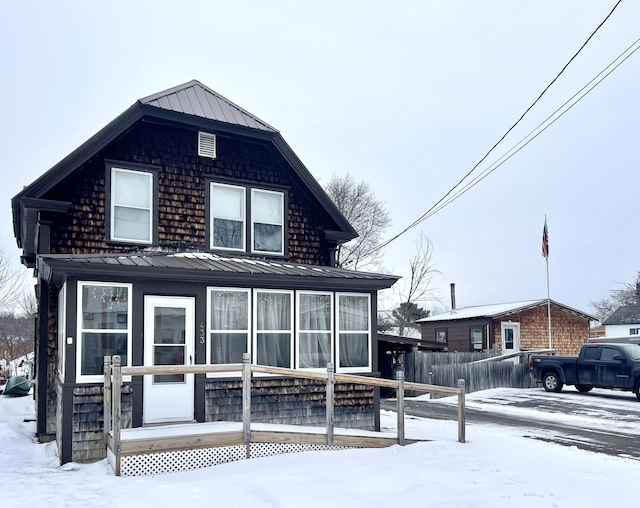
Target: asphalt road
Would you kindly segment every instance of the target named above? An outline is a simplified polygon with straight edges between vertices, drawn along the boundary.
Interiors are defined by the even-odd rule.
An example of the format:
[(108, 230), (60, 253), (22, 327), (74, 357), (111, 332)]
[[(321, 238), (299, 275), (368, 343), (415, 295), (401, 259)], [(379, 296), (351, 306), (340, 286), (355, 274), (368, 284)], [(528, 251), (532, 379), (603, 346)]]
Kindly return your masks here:
[[(622, 395), (615, 392), (604, 394), (579, 394), (575, 392), (565, 392), (548, 397), (543, 391), (540, 397), (524, 397), (522, 401), (509, 402), (510, 407), (534, 409), (542, 418), (537, 420), (530, 412), (525, 416), (502, 413), (483, 406), (483, 410), (466, 406), (466, 420), (468, 424), (489, 424), (507, 426), (517, 428), (526, 437), (604, 454), (640, 460), (640, 403), (630, 399), (628, 394)], [(422, 401), (405, 398), (405, 414), (414, 416), (437, 419), (457, 420), (457, 406), (432, 400)], [(629, 400), (629, 408), (608, 408), (602, 416), (592, 414), (588, 417), (593, 420), (588, 426), (573, 426), (562, 419), (551, 421), (553, 414), (578, 414), (584, 411), (585, 397), (589, 397), (586, 403), (592, 403), (594, 413), (598, 413), (599, 402), (609, 399)], [(638, 435), (620, 432), (606, 422), (612, 420), (638, 422)], [(396, 410), (396, 399), (382, 399), (380, 408), (392, 411)], [(573, 401), (580, 401), (580, 406), (571, 405)]]

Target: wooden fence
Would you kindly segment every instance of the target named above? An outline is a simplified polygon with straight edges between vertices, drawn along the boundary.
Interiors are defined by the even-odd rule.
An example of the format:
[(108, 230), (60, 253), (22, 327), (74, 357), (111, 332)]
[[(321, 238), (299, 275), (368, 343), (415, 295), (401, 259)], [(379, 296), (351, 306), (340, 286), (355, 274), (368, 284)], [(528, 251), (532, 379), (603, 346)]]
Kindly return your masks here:
[[(104, 436), (107, 449), (112, 451), (116, 457), (122, 452), (121, 439), (121, 400), (123, 376), (140, 376), (164, 374), (196, 374), (241, 372), (242, 376), (242, 426), (243, 441), (246, 446), (248, 459), (252, 442), (251, 419), (251, 381), (253, 373), (268, 374), (283, 377), (322, 380), (326, 382), (326, 422), (325, 443), (330, 446), (337, 444), (334, 432), (334, 383), (356, 383), (376, 387), (395, 388), (397, 395), (397, 440), (393, 440), (402, 446), (406, 444), (404, 424), (405, 417), (404, 396), (406, 390), (458, 396), (458, 442), (465, 443), (465, 381), (460, 379), (456, 388), (404, 381), (404, 372), (397, 372), (397, 380), (393, 380), (357, 375), (335, 373), (333, 364), (328, 364), (326, 372), (309, 371), (257, 365), (251, 365), (250, 354), (244, 353), (242, 364), (147, 366), (122, 367), (120, 356), (104, 356)], [(179, 436), (172, 439), (175, 449), (180, 449), (181, 445)], [(353, 440), (359, 442), (361, 446), (367, 446), (365, 439), (354, 436)], [(120, 461), (116, 458), (116, 474), (120, 474), (117, 465)], [(349, 445), (342, 438), (342, 445)], [(186, 448), (187, 444), (181, 443)]]

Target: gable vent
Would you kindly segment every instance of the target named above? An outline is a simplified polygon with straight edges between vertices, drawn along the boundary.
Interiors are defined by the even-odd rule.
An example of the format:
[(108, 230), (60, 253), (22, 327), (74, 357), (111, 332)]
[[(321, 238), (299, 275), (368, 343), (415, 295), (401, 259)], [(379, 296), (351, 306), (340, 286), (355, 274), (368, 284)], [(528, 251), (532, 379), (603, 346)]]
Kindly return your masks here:
[(216, 136), (213, 134), (202, 132), (198, 132), (198, 155), (203, 157), (216, 158)]

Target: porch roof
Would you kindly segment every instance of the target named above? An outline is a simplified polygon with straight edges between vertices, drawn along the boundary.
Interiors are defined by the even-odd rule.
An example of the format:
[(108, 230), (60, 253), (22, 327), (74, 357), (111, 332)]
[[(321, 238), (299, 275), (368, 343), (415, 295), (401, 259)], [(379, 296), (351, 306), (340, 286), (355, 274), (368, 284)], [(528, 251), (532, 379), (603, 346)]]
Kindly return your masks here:
[(105, 254), (47, 255), (41, 256), (38, 268), (39, 275), (56, 287), (62, 285), (69, 275), (94, 279), (110, 277), (120, 279), (124, 277), (141, 278), (151, 278), (159, 280), (240, 285), (244, 287), (273, 287), (356, 290), (376, 290), (391, 287), (400, 277), (393, 275), (356, 271), (333, 267), (292, 263), (285, 260), (273, 260), (199, 252), (154, 253)]

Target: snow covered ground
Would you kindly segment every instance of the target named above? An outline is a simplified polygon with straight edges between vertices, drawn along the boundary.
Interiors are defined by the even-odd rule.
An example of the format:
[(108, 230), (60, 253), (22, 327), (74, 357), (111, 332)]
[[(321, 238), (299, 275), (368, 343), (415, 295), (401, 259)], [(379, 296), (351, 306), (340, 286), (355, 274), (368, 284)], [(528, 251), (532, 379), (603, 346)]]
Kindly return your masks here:
[[(637, 482), (640, 477), (640, 461), (611, 457), (525, 438), (516, 430), (504, 427), (468, 424), (466, 444), (457, 443), (457, 422), (406, 417), (406, 436), (433, 440), (411, 446), (331, 452), (307, 452), (236, 462), (191, 472), (168, 474), (154, 477), (116, 478), (104, 461), (89, 465), (69, 464), (59, 467), (54, 443), (37, 444), (34, 437), (35, 423), (29, 420), (35, 416), (31, 397), (13, 398), (0, 396), (0, 504), (5, 508), (30, 506), (65, 507), (149, 506), (158, 507), (230, 507), (349, 507), (504, 507), (599, 507), (615, 503), (630, 506), (638, 504)], [(518, 399), (536, 391), (498, 389), (468, 395), (468, 406), (499, 407), (503, 411), (518, 411)], [(613, 408), (612, 414), (624, 413), (634, 400), (582, 399), (578, 403), (592, 402), (585, 412)], [(384, 412), (381, 419), (384, 430), (395, 430), (395, 413)], [(617, 422), (612, 417), (607, 424), (639, 434), (628, 421)], [(557, 413), (555, 419), (576, 416)]]

